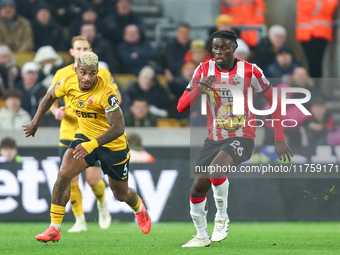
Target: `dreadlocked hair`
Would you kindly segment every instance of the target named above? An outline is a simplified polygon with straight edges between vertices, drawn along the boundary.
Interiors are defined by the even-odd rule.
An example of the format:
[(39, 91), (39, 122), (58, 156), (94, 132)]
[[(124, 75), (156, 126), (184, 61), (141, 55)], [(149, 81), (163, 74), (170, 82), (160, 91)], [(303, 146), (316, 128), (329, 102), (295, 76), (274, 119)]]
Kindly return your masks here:
[(235, 32), (236, 31), (228, 30), (220, 30), (215, 32), (211, 35), (211, 39), (218, 38), (222, 38), (229, 39), (235, 42), (236, 46), (237, 44), (237, 36)]

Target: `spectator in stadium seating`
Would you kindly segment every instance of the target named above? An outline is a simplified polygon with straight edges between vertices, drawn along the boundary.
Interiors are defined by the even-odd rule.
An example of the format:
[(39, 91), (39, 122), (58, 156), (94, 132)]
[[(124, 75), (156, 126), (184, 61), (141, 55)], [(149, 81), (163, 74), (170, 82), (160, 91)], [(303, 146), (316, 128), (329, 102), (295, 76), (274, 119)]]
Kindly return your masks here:
[(41, 46), (36, 53), (33, 61), (40, 67), (39, 80), (37, 81), (41, 81), (45, 88), (47, 89), (51, 86), (54, 74), (62, 67), (64, 62), (62, 58), (57, 53), (53, 48), (52, 46)]
[[(301, 129), (302, 126), (307, 117), (295, 104), (291, 104), (286, 106), (286, 115), (283, 116), (283, 120), (287, 120), (286, 125), (289, 126), (295, 126), (293, 127), (285, 127), (284, 133), (285, 135), (285, 139), (287, 143), (296, 145), (301, 146), (303, 142), (302, 133), (304, 132)], [(271, 116), (266, 115), (262, 117), (266, 131), (266, 135), (264, 140), (264, 144), (274, 144), (274, 140), (273, 137), (274, 133), (274, 129), (273, 125), (271, 121), (266, 121), (266, 119), (271, 119)], [(278, 94), (281, 96), (281, 92), (282, 88), (290, 88), (291, 86), (285, 83), (282, 83), (276, 86)], [(286, 93), (287, 98), (293, 98), (295, 93)], [(263, 108), (263, 110), (267, 110), (270, 108), (270, 104), (268, 102)], [(293, 121), (287, 121), (289, 120), (295, 120)]]
[(17, 9), (17, 13), (18, 13), (29, 20), (31, 20), (34, 18), (35, 14), (35, 8), (38, 2), (40, 2), (40, 1), (22, 0), (15, 0)]
[(269, 28), (268, 35), (269, 36), (263, 38), (255, 49), (254, 52), (253, 62), (256, 64), (263, 70), (270, 64), (275, 60), (276, 53), (277, 53), (279, 49), (286, 45), (287, 37), (287, 32), (285, 28), (283, 26), (279, 25), (274, 25)]
[(304, 123), (303, 123), (306, 128), (308, 139), (310, 145), (327, 145), (327, 139), (328, 133), (334, 130), (334, 119), (331, 112), (327, 108), (325, 104), (325, 100), (320, 97), (313, 99), (311, 103), (310, 111), (312, 115), (310, 118), (306, 119)]
[(237, 41), (238, 46), (234, 53), (234, 57), (237, 58), (242, 59), (248, 61), (249, 61), (250, 55), (251, 54), (250, 49), (248, 46), (242, 39), (238, 38)]
[(117, 57), (115, 51), (109, 41), (108, 41), (101, 36), (101, 34), (98, 34), (97, 31), (96, 27), (94, 23), (85, 23), (81, 25), (80, 32), (81, 35), (86, 37), (91, 45), (92, 50), (96, 53), (101, 61), (103, 61), (108, 64), (108, 70), (112, 73), (118, 73), (118, 64)]
[(18, 80), (20, 71), (16, 63), (16, 60), (14, 56), (8, 46), (4, 45), (0, 45), (0, 96), (4, 95), (5, 91), (9, 89), (14, 89), (16, 81)]
[[(229, 15), (233, 17), (233, 23), (234, 27), (245, 26), (251, 27), (264, 25), (265, 17), (264, 19), (265, 9), (265, 5), (264, 0), (255, 0), (251, 1), (237, 0), (220, 0), (220, 6), (221, 14), (225, 14)], [(253, 48), (257, 46), (260, 39), (260, 35), (258, 31), (250, 29), (241, 32), (239, 36), (249, 47)]]
[(104, 17), (110, 13), (110, 2), (112, 1), (106, 0), (88, 0), (89, 3), (90, 1), (92, 5), (97, 14), (101, 17)]
[(190, 33), (191, 29), (189, 24), (185, 23), (180, 23), (177, 27), (176, 32), (176, 36), (167, 44), (164, 55), (165, 59), (165, 67), (173, 74), (171, 75), (177, 76), (181, 74), (181, 69), (184, 63), (184, 57), (186, 53), (190, 48), (190, 44), (191, 42), (190, 37)]
[(22, 125), (26, 124), (27, 122), (31, 121), (31, 117), (28, 112), (27, 112), (22, 108), (21, 107), (22, 99), (22, 95), (20, 91), (14, 90), (8, 90), (5, 94), (5, 105), (0, 110), (0, 130), (18, 130), (22, 128)]
[[(307, 70), (303, 67), (298, 67), (294, 69), (294, 70), (289, 84), (293, 87), (304, 88), (310, 91), (311, 93), (311, 97), (312, 99), (320, 96), (321, 92), (316, 87), (314, 81), (308, 74)], [(294, 93), (293, 98), (303, 98), (304, 96), (303, 94), (299, 93)], [(307, 101), (309, 102), (304, 103), (304, 105), (308, 110), (311, 105), (311, 101)]]
[(32, 19), (31, 23), (34, 35), (34, 50), (36, 51), (43, 46), (50, 45), (57, 51), (66, 51), (67, 49), (66, 41), (64, 37), (62, 27), (57, 23), (53, 19), (49, 6), (44, 3), (42, 3), (37, 6), (36, 10), (36, 14), (34, 19)]
[(16, 84), (16, 88), (21, 91), (22, 95), (23, 95), (22, 100), (22, 106), (24, 110), (25, 110), (33, 117), (38, 107), (40, 101), (45, 95), (47, 90), (40, 81), (38, 84), (39, 73), (39, 69), (38, 65), (34, 62), (26, 62), (23, 66), (21, 72), (21, 76), (22, 80), (21, 80)]
[(153, 109), (157, 108), (158, 109), (166, 109), (171, 105), (171, 101), (167, 93), (163, 87), (159, 83), (156, 76), (155, 72), (151, 66), (145, 66), (140, 72), (138, 76), (138, 81), (128, 83), (126, 91), (129, 96), (131, 102), (133, 102), (136, 97), (142, 96), (146, 99), (150, 106), (150, 111), (156, 115), (159, 115)]
[[(4, 158), (5, 162), (22, 163), (22, 158), (19, 154), (18, 156), (18, 152), (15, 140), (9, 137), (7, 137), (1, 140), (0, 151), (0, 155)], [(2, 159), (1, 162), (3, 162)]]
[[(194, 71), (196, 68), (196, 64), (193, 62), (187, 62), (182, 66), (181, 71), (181, 75), (177, 76), (173, 76), (171, 72), (167, 69), (165, 69), (165, 75), (167, 79), (168, 85), (169, 88), (171, 92), (175, 97), (174, 103), (177, 105), (179, 99), (188, 85), (193, 75)], [(180, 113), (176, 110), (173, 116), (177, 119), (181, 119), (186, 118), (188, 117), (190, 112)]]
[(298, 42), (300, 42), (308, 61), (310, 75), (314, 78), (322, 78), (322, 60), (327, 45), (329, 41), (332, 41), (333, 37), (333, 17), (339, 2), (338, 0), (298, 0), (297, 3), (296, 30), (296, 38)]
[(294, 69), (298, 67), (298, 65), (294, 62), (293, 58), (293, 54), (292, 50), (288, 47), (283, 47), (281, 48), (280, 48), (276, 55), (276, 58), (274, 62), (268, 66), (267, 67), (264, 71), (265, 76), (268, 78), (280, 78), (278, 81), (273, 81), (272, 85), (277, 85), (277, 83), (276, 82), (280, 83), (283, 82), (287, 83), (289, 81), (289, 77), (292, 76)]
[(16, 4), (14, 0), (1, 0), (0, 3), (0, 45), (7, 45), (12, 51), (17, 52), (25, 52), (33, 50), (34, 46), (33, 39), (33, 34), (31, 26), (29, 20), (20, 15), (16, 11)]
[(127, 135), (127, 139), (129, 144), (130, 152), (130, 163), (154, 163), (156, 160), (153, 156), (144, 149), (142, 145), (142, 141), (141, 136), (137, 133), (128, 133)]
[(130, 24), (126, 26), (124, 32), (124, 42), (120, 43), (117, 47), (117, 53), (118, 53), (121, 65), (121, 73), (138, 75), (138, 74), (143, 67), (147, 65), (156, 66), (156, 61), (158, 57), (158, 53), (157, 50), (153, 48), (149, 42), (141, 39), (140, 31), (137, 25)]
[(190, 50), (188, 51), (187, 52), (184, 57), (184, 62), (194, 62), (196, 65), (197, 66), (202, 62), (204, 62), (209, 60), (213, 57), (212, 56), (209, 52), (206, 51), (206, 43), (202, 40), (195, 40), (191, 42), (190, 46)]
[(132, 0), (119, 0), (115, 2), (115, 5), (110, 12), (111, 14), (107, 15), (104, 20), (105, 24), (110, 32), (107, 39), (116, 46), (126, 40), (124, 38), (125, 30), (126, 26), (133, 24), (139, 27), (140, 34), (142, 38), (144, 38), (145, 26), (142, 16), (138, 15), (131, 10)]
[[(233, 20), (232, 16), (225, 14), (221, 14), (216, 18), (215, 25), (213, 28), (209, 29), (208, 33), (209, 35), (209, 39), (207, 40), (208, 50), (211, 54), (211, 45), (212, 41), (210, 37), (214, 32), (222, 30), (233, 30), (237, 34), (238, 38), (240, 33), (239, 29), (235, 28), (233, 25)], [(242, 40), (241, 38), (240, 40)]]
[(56, 21), (64, 27), (69, 27), (70, 23), (75, 19), (73, 18), (80, 16), (82, 12), (85, 7), (85, 2), (81, 0), (57, 0), (59, 1), (51, 0), (46, 0), (49, 5), (50, 5), (52, 13), (52, 16), (55, 17)]
[(81, 26), (84, 23), (94, 23), (96, 26), (97, 33), (101, 33), (104, 37), (107, 32), (107, 29), (103, 21), (102, 17), (99, 16), (95, 10), (93, 5), (89, 4), (84, 10), (82, 14), (74, 19), (71, 23), (69, 27), (69, 38), (79, 35)]
[(153, 127), (157, 126), (157, 121), (158, 117), (157, 116), (152, 114), (149, 110), (149, 105), (146, 99), (146, 98), (140, 96), (135, 98), (134, 99), (130, 107), (130, 111), (129, 111), (124, 114), (125, 126), (130, 127)]

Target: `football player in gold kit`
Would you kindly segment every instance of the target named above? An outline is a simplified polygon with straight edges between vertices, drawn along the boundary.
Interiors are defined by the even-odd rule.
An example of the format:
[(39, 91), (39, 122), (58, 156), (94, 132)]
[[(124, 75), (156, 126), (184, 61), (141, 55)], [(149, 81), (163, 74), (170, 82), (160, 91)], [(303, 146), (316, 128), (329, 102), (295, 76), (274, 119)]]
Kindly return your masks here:
[[(74, 138), (74, 136), (78, 128), (78, 121), (76, 116), (71, 107), (68, 99), (64, 96), (64, 106), (58, 107), (58, 103), (57, 100), (51, 108), (52, 113), (54, 114), (56, 119), (61, 120), (60, 131), (59, 154), (61, 160), (67, 148)], [(95, 165), (86, 169), (86, 179), (97, 199), (97, 206), (99, 217), (99, 224), (102, 229), (106, 229), (110, 226), (111, 220), (111, 216), (108, 210), (105, 198), (105, 183), (101, 178), (101, 169), (98, 160)], [(72, 228), (67, 231), (69, 232), (79, 232), (88, 230), (82, 204), (82, 195), (78, 185), (79, 176), (78, 175), (71, 181), (71, 195), (70, 199), (72, 206), (72, 210), (75, 217), (76, 221)], [(90, 44), (86, 38), (82, 36), (75, 36), (72, 40), (72, 47), (69, 51), (70, 55), (74, 57), (74, 63), (71, 64), (57, 71), (53, 80), (52, 86), (65, 77), (72, 74), (75, 74), (75, 66), (77, 65), (79, 57), (82, 52), (92, 51)], [(113, 86), (117, 93), (119, 101), (121, 99), (117, 85), (112, 80), (111, 74), (107, 69), (99, 67), (99, 71), (98, 75), (107, 81)]]
[(100, 160), (103, 172), (108, 175), (110, 187), (116, 199), (129, 205), (134, 212), (140, 228), (144, 234), (150, 233), (151, 221), (143, 202), (134, 190), (128, 187), (128, 171), (130, 155), (126, 137), (124, 121), (115, 90), (109, 83), (98, 75), (98, 58), (96, 54), (91, 52), (85, 52), (80, 55), (75, 71), (76, 73), (61, 79), (49, 90), (42, 100), (34, 117), (31, 122), (23, 126), (26, 137), (35, 135), (41, 118), (57, 99), (66, 96), (78, 118), (79, 127), (73, 141), (67, 149), (63, 158), (58, 176), (53, 188), (51, 210), (51, 223), (49, 228), (41, 234), (36, 235), (36, 240), (44, 242), (53, 241), (59, 241), (61, 224), (65, 213), (65, 207), (70, 198), (71, 180), (85, 169)]

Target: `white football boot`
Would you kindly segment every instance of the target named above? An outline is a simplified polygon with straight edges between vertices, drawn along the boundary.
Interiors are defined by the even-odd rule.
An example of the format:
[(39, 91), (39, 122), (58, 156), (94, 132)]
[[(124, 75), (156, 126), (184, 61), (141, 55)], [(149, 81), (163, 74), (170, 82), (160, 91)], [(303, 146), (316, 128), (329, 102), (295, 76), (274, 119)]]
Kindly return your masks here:
[(105, 201), (101, 203), (101, 202), (97, 200), (97, 206), (99, 217), (99, 225), (101, 229), (105, 229), (109, 228), (109, 227), (111, 223), (111, 215), (107, 207), (107, 202)]
[(76, 217), (76, 221), (75, 223), (72, 227), (72, 228), (67, 231), (70, 233), (75, 233), (85, 231), (87, 231), (87, 226), (85, 218), (85, 216), (83, 215), (79, 216)]
[(223, 240), (227, 237), (228, 233), (229, 225), (229, 218), (227, 218), (227, 219), (220, 216), (216, 217), (215, 218), (214, 223), (215, 221), (214, 228), (212, 235), (212, 241), (215, 242), (219, 242)]
[(187, 247), (209, 247), (211, 242), (210, 237), (208, 238), (200, 238), (196, 236), (194, 236), (194, 238), (190, 240), (185, 244), (180, 247), (182, 247), (186, 248)]

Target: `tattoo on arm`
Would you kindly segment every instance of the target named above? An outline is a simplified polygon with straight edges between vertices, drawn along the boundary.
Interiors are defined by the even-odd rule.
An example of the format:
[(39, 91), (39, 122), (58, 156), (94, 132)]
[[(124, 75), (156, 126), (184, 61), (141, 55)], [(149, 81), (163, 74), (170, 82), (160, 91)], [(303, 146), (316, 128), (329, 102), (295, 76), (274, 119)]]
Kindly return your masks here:
[(36, 113), (32, 121), (36, 122), (40, 122), (40, 121), (43, 116), (50, 108), (54, 102), (57, 98), (55, 94), (55, 91), (53, 87), (50, 91), (49, 90), (45, 96), (44, 96), (39, 105)]
[(125, 129), (125, 125), (122, 112), (120, 108), (118, 110), (111, 112), (109, 112), (105, 113), (108, 124), (109, 122), (110, 128), (97, 138), (97, 140), (100, 146), (104, 144), (108, 143), (116, 139), (122, 135), (124, 133)]

